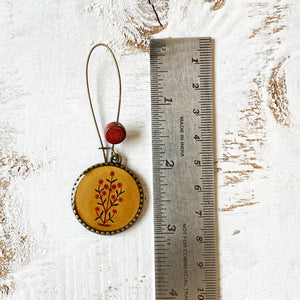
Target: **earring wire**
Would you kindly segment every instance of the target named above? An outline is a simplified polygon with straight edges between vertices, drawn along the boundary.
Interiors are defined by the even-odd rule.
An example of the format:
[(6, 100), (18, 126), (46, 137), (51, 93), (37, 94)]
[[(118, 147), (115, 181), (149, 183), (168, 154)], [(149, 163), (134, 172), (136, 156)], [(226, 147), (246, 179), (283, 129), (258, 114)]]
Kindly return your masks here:
[[(111, 149), (109, 148), (104, 146), (99, 129), (95, 115), (93, 106), (90, 93), (88, 74), (88, 70), (90, 58), (95, 48), (102, 46), (106, 48), (111, 54), (114, 60), (118, 75), (119, 83), (119, 98), (117, 116), (116, 121), (117, 125), (119, 123), (119, 119), (121, 102), (121, 78), (119, 68), (117, 61), (113, 52), (108, 45), (101, 43), (99, 43), (92, 47), (92, 48), (89, 53), (86, 64), (86, 83), (87, 87), (88, 97), (93, 118), (97, 132), (100, 141), (101, 147), (98, 149), (102, 149), (104, 159), (107, 164), (108, 160), (107, 156), (105, 152), (105, 149)], [(112, 159), (116, 159), (116, 157), (120, 159), (121, 161), (121, 156), (114, 151), (114, 146), (113, 144), (111, 148), (112, 150)]]

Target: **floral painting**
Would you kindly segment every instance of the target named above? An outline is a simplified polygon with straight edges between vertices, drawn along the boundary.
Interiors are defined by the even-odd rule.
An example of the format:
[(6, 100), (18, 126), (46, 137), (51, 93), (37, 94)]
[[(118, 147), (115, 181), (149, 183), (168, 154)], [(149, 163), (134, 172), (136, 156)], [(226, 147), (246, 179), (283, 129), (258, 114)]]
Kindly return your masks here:
[(121, 182), (118, 182), (118, 180), (115, 176), (115, 171), (110, 171), (110, 177), (105, 179), (100, 179), (98, 182), (97, 188), (95, 188), (96, 193), (95, 197), (97, 201), (97, 205), (95, 209), (96, 216), (95, 221), (97, 221), (99, 225), (105, 226), (109, 226), (111, 223), (115, 223), (114, 218), (118, 212), (118, 207), (123, 200), (121, 196), (125, 191)]

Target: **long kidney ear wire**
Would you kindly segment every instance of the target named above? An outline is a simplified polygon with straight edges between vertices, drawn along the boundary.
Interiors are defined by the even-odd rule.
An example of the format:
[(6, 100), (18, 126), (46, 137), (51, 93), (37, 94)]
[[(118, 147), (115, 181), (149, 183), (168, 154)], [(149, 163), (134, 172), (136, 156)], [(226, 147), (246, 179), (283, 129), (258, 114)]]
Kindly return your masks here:
[(118, 78), (119, 84), (119, 98), (118, 105), (117, 116), (115, 124), (120, 124), (119, 121), (120, 110), (121, 104), (121, 79), (119, 67), (117, 61), (113, 52), (108, 45), (107, 45), (103, 43), (99, 43), (97, 44), (91, 48), (90, 52), (89, 52), (86, 64), (86, 83), (88, 95), (88, 97), (90, 105), (94, 122), (100, 142), (101, 147), (98, 148), (102, 151), (105, 163), (108, 163), (108, 156), (105, 150), (110, 149), (111, 149), (111, 154), (110, 161), (114, 163), (118, 163), (121, 164), (122, 160), (122, 159), (121, 155), (115, 152), (114, 149), (114, 145), (113, 143), (111, 147), (104, 147), (100, 132), (95, 115), (93, 106), (90, 93), (88, 74), (88, 70), (90, 58), (94, 50), (98, 47), (105, 47), (111, 54), (114, 60), (115, 65), (117, 69)]

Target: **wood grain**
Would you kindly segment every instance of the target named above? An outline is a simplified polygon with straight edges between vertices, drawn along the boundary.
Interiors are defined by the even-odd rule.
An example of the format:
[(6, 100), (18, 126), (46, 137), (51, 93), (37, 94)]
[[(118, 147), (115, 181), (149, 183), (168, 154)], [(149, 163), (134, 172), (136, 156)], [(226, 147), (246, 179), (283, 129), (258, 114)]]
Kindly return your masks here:
[(111, 23), (118, 28), (119, 39), (118, 43), (121, 43), (123, 48), (128, 48), (129, 53), (135, 50), (145, 52), (149, 52), (149, 41), (150, 37), (162, 31), (166, 28), (169, 8), (169, 1), (153, 0), (145, 0), (141, 1), (129, 1), (125, 2), (121, 1), (111, 1), (109, 5), (104, 1), (92, 2), (87, 9), (88, 12), (95, 15), (99, 20), (103, 20), (103, 16), (105, 16), (105, 23)]
[(27, 236), (17, 224), (14, 219), (14, 213), (10, 210), (14, 208), (7, 203), (12, 201), (13, 199), (10, 193), (10, 190), (15, 188), (13, 181), (17, 178), (25, 179), (35, 168), (33, 166), (25, 156), (20, 156), (17, 152), (7, 153), (0, 149), (0, 157), (1, 155), (0, 163), (1, 167), (0, 172), (1, 179), (0, 184), (0, 216), (1, 224), (0, 247), (1, 251), (0, 256), (0, 276), (1, 282), (0, 291), (2, 295), (7, 295), (14, 290), (15, 284), (11, 276), (10, 277), (14, 263), (20, 263), (18, 257), (23, 256), (23, 261), (27, 261), (27, 253), (26, 249), (28, 246)]
[(222, 8), (225, 4), (225, 0), (203, 0), (206, 2), (213, 3), (213, 6), (210, 8), (213, 10), (217, 10)]
[[(300, 244), (298, 239), (300, 227), (299, 185), (300, 171), (300, 117), (299, 92), (300, 42), (298, 38), (300, 25), (300, 4), (291, 0), (249, 0), (240, 2), (216, 0), (158, 1), (106, 1), (102, 0), (49, 2), (3, 0), (0, 4), (0, 125), (0, 222), (0, 290), (3, 299), (129, 299), (154, 299), (152, 180), (149, 48), (149, 38), (210, 36), (214, 39), (216, 148), (216, 168), (219, 270), (220, 299), (254, 300), (295, 299), (299, 297)], [(123, 101), (120, 121), (126, 126), (128, 137), (117, 149), (123, 155), (124, 163), (140, 178), (145, 194), (144, 208), (135, 225), (121, 234), (111, 237), (96, 236), (78, 224), (70, 205), (71, 189), (78, 175), (92, 164), (102, 163), (88, 105), (84, 75), (86, 57), (91, 46), (98, 42), (108, 43), (117, 55), (123, 82)], [(91, 81), (101, 127), (111, 121), (115, 113), (114, 98), (117, 93), (113, 66), (100, 51), (91, 68)]]
[(280, 62), (273, 69), (272, 67), (272, 72), (271, 76), (269, 80), (268, 91), (270, 96), (269, 107), (272, 111), (273, 115), (277, 122), (284, 126), (290, 126), (290, 119), (289, 102), (287, 98), (287, 92), (286, 77), (285, 79), (286, 74), (283, 65), (287, 58), (285, 58)]

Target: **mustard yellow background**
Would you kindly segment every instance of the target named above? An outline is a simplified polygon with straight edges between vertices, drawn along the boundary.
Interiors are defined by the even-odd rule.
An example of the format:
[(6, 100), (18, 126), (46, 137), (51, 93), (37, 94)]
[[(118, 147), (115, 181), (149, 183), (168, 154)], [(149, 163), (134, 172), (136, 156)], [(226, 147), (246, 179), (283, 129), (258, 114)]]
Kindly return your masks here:
[[(128, 224), (135, 216), (139, 208), (140, 202), (140, 193), (138, 185), (131, 175), (126, 171), (120, 168), (113, 166), (100, 166), (88, 172), (82, 179), (78, 185), (75, 196), (75, 206), (78, 214), (85, 223), (96, 230), (105, 231), (114, 231), (120, 229)], [(98, 188), (98, 182), (101, 178), (105, 183), (110, 184), (105, 179), (111, 179), (110, 172), (112, 171), (116, 172), (113, 179), (119, 179), (114, 184), (122, 183), (122, 190), (125, 191), (121, 196), (124, 200), (118, 204), (120, 205), (111, 208), (118, 210), (113, 219), (115, 223), (108, 222), (108, 226), (99, 225), (99, 219), (95, 221), (97, 215), (95, 209), (96, 205), (102, 210), (101, 206), (96, 204), (101, 201), (94, 196), (98, 193), (94, 190)]]

